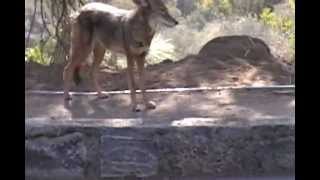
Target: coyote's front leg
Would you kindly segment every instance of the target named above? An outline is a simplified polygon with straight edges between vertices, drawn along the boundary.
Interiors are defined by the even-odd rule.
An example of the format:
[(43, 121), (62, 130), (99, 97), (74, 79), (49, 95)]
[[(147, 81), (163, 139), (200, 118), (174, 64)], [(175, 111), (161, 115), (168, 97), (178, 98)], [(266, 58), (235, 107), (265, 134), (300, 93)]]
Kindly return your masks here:
[(139, 88), (140, 86), (143, 102), (144, 104), (147, 109), (155, 109), (156, 107), (156, 106), (155, 102), (151, 101), (149, 101), (146, 95), (145, 88), (145, 70), (144, 66), (145, 60), (145, 55), (143, 55), (136, 58), (136, 60), (138, 69), (139, 79)]
[(127, 53), (127, 75), (128, 87), (130, 91), (131, 103), (132, 112), (133, 111), (137, 112), (141, 111), (137, 106), (136, 97), (136, 93), (134, 77), (134, 60), (131, 55), (128, 55)]
[(99, 66), (103, 60), (103, 59), (106, 49), (102, 46), (98, 44), (95, 44), (93, 51), (94, 57), (90, 74), (93, 82), (94, 87), (97, 93), (98, 97), (99, 98), (101, 99), (108, 98), (108, 95), (102, 93), (102, 89), (99, 83), (99, 79), (98, 81), (99, 75), (98, 77), (99, 70)]

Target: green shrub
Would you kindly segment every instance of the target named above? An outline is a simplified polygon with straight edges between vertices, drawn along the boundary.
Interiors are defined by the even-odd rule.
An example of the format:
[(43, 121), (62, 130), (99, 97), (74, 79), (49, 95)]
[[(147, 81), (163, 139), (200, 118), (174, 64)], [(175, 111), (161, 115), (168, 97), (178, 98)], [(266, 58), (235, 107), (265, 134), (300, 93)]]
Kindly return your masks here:
[(260, 17), (261, 21), (267, 25), (272, 26), (270, 27), (274, 28), (276, 27), (278, 23), (278, 19), (275, 13), (270, 10), (272, 9), (268, 8), (264, 8), (260, 15)]
[(294, 28), (294, 24), (292, 19), (290, 17), (286, 17), (278, 16), (276, 13), (272, 12), (270, 8), (264, 8), (261, 14), (260, 15), (260, 20), (265, 24), (272, 27), (274, 29), (280, 30), (281, 32), (288, 33)]
[(47, 66), (51, 64), (52, 60), (49, 56), (42, 51), (39, 45), (36, 46), (31, 48), (27, 48), (25, 54), (25, 59), (26, 61), (30, 61), (38, 63), (43, 65), (47, 65)]
[(231, 0), (219, 0), (219, 6), (218, 4), (219, 11), (225, 15), (230, 15), (232, 12), (232, 5), (230, 1)]
[[(287, 38), (289, 45), (290, 58), (288, 59), (294, 60), (295, 52), (295, 39), (294, 22), (292, 18), (288, 16), (280, 16), (273, 12), (271, 12), (271, 10), (267, 8), (265, 8), (260, 15), (260, 20), (265, 24), (269, 26), (274, 30), (279, 31), (282, 33), (284, 33)], [(289, 0), (290, 3), (291, 0)]]
[(214, 4), (214, 0), (200, 0), (197, 2), (197, 6), (202, 9), (211, 9), (212, 8)]
[(52, 55), (54, 52), (56, 41), (54, 38), (49, 38), (46, 42), (42, 41), (41, 41), (37, 44), (34, 46), (30, 48), (27, 48), (25, 52), (25, 60), (27, 61), (31, 61), (44, 65), (51, 65), (49, 64), (53, 63), (53, 59)]
[(295, 0), (288, 0), (289, 6), (291, 9), (291, 10), (295, 11)]

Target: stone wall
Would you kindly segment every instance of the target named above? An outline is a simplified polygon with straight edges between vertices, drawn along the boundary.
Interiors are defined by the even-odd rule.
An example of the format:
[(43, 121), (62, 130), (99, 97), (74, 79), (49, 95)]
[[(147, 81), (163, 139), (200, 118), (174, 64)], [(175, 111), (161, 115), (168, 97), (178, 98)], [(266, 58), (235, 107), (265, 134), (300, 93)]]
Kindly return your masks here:
[(26, 157), (25, 163), (26, 167), (26, 178), (34, 180), (51, 180), (55, 179), (64, 180), (75, 179), (79, 180), (84, 179), (94, 180), (139, 177), (154, 179), (158, 177), (182, 177), (208, 175), (216, 177), (227, 176), (257, 176), (280, 175), (293, 175), (295, 168), (294, 162), (295, 158), (295, 142), (294, 125), (287, 125), (275, 124), (254, 126), (224, 126), (190, 127), (132, 127), (116, 128), (91, 125), (59, 124), (52, 125), (48, 124), (26, 123), (25, 147)]

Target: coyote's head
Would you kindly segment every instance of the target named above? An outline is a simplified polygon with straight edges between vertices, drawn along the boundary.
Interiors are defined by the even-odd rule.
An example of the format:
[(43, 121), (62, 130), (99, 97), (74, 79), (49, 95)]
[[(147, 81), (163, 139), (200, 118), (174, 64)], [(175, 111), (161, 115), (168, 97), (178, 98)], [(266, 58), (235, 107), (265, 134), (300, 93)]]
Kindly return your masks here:
[(163, 0), (133, 0), (134, 3), (141, 8), (143, 8), (147, 10), (150, 14), (149, 23), (151, 27), (156, 27), (159, 25), (161, 26), (172, 27), (176, 26), (178, 23), (178, 21), (173, 18), (169, 13), (167, 8), (162, 1)]

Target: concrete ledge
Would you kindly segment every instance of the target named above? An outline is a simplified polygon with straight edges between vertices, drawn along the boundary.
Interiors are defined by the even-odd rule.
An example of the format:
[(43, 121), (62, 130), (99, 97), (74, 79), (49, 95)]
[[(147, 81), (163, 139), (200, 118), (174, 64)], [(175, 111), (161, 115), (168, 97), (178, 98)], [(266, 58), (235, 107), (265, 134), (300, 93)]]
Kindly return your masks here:
[[(113, 121), (123, 122), (122, 126), (110, 126), (110, 120), (97, 120), (93, 119), (79, 120), (75, 119), (71, 121), (60, 119), (32, 118), (34, 119), (26, 119), (25, 149), (26, 155), (26, 178), (31, 180), (51, 180), (55, 179), (64, 180), (75, 179), (79, 180), (84, 179), (96, 180), (105, 179), (116, 179), (124, 177), (143, 177), (147, 179), (156, 179), (160, 177), (181, 177), (204, 176), (208, 175), (213, 177), (266, 176), (273, 176), (278, 175), (293, 176), (295, 168), (295, 126), (293, 120), (274, 119), (270, 120), (233, 120), (238, 123), (209, 124), (198, 126), (152, 126), (134, 125), (139, 119), (125, 119)], [(208, 121), (214, 121), (208, 117)]]

